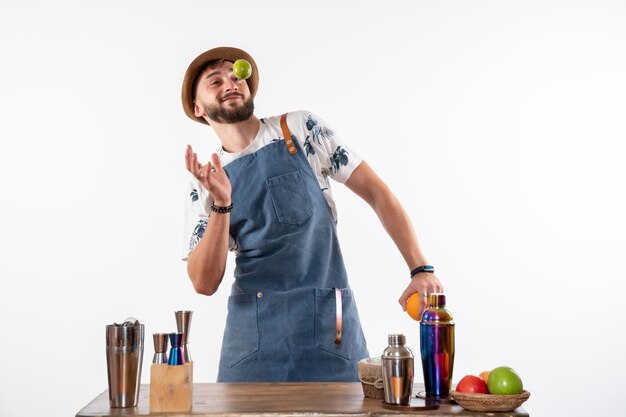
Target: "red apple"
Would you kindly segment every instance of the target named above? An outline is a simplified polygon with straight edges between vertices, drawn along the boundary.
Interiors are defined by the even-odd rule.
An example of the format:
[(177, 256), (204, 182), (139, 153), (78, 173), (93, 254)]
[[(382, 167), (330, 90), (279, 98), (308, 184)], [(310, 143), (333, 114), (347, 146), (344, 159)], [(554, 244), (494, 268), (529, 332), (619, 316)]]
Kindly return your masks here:
[(471, 375), (465, 375), (456, 386), (456, 391), (464, 393), (478, 393), (487, 394), (488, 390), (487, 385), (484, 380), (477, 376)]

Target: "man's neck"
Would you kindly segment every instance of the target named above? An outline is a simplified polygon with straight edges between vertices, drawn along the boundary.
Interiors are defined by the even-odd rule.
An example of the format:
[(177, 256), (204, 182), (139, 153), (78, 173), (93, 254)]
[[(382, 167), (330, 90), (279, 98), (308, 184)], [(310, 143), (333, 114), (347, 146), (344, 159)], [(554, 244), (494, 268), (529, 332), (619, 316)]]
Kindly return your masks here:
[(240, 152), (248, 146), (255, 138), (260, 128), (260, 121), (256, 116), (252, 115), (250, 118), (242, 122), (224, 124), (211, 121), (211, 125), (222, 143), (222, 148), (227, 152), (232, 153), (236, 153)]

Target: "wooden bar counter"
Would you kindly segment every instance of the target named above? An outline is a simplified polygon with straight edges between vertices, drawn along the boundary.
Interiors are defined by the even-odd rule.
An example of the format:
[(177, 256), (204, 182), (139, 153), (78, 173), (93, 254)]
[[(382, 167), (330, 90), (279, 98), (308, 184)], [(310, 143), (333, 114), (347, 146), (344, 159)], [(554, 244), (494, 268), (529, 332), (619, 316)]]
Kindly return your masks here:
[[(193, 406), (191, 411), (183, 413), (149, 413), (149, 385), (145, 384), (141, 385), (139, 403), (137, 407), (124, 409), (109, 408), (108, 390), (103, 392), (76, 414), (77, 417), (140, 416), (209, 416), (242, 417), (262, 416), (269, 417), (299, 417), (306, 416), (327, 417), (406, 416), (475, 416), (529, 417), (528, 413), (521, 407), (512, 412), (483, 413), (466, 411), (459, 405), (441, 404), (437, 410), (401, 412), (383, 408), (381, 400), (365, 398), (360, 383), (195, 383), (193, 387)], [(423, 391), (423, 385), (415, 384), (413, 393)]]

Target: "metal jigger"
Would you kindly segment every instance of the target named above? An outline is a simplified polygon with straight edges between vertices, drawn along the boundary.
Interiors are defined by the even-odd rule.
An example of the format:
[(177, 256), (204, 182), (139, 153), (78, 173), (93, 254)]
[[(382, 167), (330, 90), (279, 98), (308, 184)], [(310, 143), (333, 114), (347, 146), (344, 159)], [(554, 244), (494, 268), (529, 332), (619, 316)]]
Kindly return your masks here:
[(169, 336), (171, 344), (170, 356), (168, 361), (168, 365), (184, 365), (185, 361), (183, 355), (181, 345), (182, 347), (182, 341), (183, 337), (182, 333), (170, 333)]
[(155, 351), (152, 363), (155, 364), (167, 364), (168, 362), (167, 354), (168, 342), (168, 338), (169, 334), (165, 333), (154, 333), (153, 336), (154, 347)]
[(190, 327), (193, 311), (175, 311), (177, 327), (178, 332), (183, 334), (182, 339), (182, 347), (183, 355), (185, 363), (192, 362), (191, 358), (188, 345)]

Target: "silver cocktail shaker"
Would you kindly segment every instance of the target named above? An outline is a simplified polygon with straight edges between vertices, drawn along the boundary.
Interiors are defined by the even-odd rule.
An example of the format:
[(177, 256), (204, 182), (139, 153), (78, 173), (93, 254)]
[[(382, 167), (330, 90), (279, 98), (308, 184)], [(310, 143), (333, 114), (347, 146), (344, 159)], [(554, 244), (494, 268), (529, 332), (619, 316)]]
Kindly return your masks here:
[(137, 407), (139, 393), (143, 354), (144, 334), (144, 325), (137, 320), (128, 318), (122, 325), (116, 324), (106, 326), (106, 353), (110, 407), (115, 408)]
[(409, 405), (412, 391), (414, 369), (414, 358), (412, 352), (406, 345), (406, 340), (404, 334), (389, 334), (388, 339), (389, 345), (382, 354), (383, 379), (385, 403), (399, 405)]

